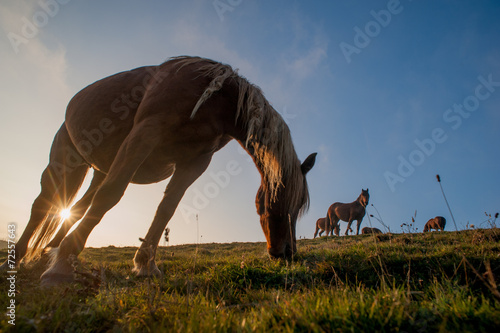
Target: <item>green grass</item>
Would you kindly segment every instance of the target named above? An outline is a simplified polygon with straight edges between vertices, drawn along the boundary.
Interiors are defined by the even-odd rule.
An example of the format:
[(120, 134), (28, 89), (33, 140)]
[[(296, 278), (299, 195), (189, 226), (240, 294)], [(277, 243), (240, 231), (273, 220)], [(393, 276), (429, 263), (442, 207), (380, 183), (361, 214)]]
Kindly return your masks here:
[[(45, 268), (42, 262), (20, 269), (17, 275), (16, 327), (9, 325), (7, 316), (0, 317), (0, 330), (22, 332), (105, 332), (109, 331), (152, 332), (356, 332), (371, 331), (392, 332), (494, 332), (500, 327), (500, 300), (496, 284), (500, 283), (500, 229), (486, 229), (454, 232), (368, 236), (326, 237), (298, 242), (299, 253), (290, 261), (268, 259), (264, 243), (204, 244), (163, 247), (158, 250), (157, 262), (164, 275), (161, 279), (137, 278), (131, 272), (135, 248), (86, 248), (81, 255), (78, 270), (93, 274), (95, 278), (78, 274), (79, 283), (47, 289), (39, 288), (39, 277)], [(3, 277), (0, 282), (0, 304), (5, 310), (9, 301), (7, 280)], [(6, 258), (6, 250), (0, 250), (0, 258)]]

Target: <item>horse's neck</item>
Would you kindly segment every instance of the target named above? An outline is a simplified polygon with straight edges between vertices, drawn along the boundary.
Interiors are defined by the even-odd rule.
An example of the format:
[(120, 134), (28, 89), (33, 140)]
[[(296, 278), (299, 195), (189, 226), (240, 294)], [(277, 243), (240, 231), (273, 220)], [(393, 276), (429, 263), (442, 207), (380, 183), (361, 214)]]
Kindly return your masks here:
[(354, 203), (356, 203), (364, 209), (367, 207), (365, 205), (364, 206), (362, 202), (362, 198), (360, 195)]

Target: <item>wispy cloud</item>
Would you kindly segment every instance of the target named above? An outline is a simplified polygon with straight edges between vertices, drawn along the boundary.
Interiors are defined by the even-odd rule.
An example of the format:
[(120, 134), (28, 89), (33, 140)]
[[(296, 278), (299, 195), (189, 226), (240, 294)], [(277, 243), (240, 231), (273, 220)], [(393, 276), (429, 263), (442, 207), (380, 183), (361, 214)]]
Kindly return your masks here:
[[(52, 94), (57, 91), (57, 96), (66, 100), (71, 93), (66, 81), (67, 62), (65, 48), (56, 42), (54, 47), (47, 46), (44, 41), (51, 38), (43, 32), (43, 26), (37, 27), (34, 18), (36, 13), (43, 11), (37, 2), (17, 2), (0, 3), (0, 25), (7, 38), (2, 39), (2, 70), (3, 75), (27, 83), (42, 94)], [(26, 33), (30, 24), (37, 28), (28, 35)], [(51, 23), (46, 21), (45, 26)], [(51, 17), (45, 13), (47, 18)]]
[(325, 59), (327, 55), (326, 49), (324, 46), (312, 47), (314, 48), (309, 49), (307, 53), (295, 59), (287, 66), (290, 73), (293, 78), (298, 81), (301, 81), (313, 74), (317, 69), (321, 61)]
[(327, 59), (328, 43), (328, 37), (321, 25), (311, 22), (309, 18), (304, 16), (298, 9), (294, 9), (290, 16), (290, 26), (293, 32), (293, 40), (285, 56), (286, 62), (286, 69), (290, 77), (298, 84), (303, 80), (314, 74), (323, 60)]
[(175, 33), (172, 40), (172, 44), (175, 49), (184, 54), (193, 55), (198, 55), (214, 59), (218, 61), (225, 62), (240, 70), (245, 73), (253, 73), (255, 69), (251, 62), (246, 59), (228, 45), (216, 34), (203, 30), (202, 25), (193, 25), (182, 19), (180, 19), (171, 26)]

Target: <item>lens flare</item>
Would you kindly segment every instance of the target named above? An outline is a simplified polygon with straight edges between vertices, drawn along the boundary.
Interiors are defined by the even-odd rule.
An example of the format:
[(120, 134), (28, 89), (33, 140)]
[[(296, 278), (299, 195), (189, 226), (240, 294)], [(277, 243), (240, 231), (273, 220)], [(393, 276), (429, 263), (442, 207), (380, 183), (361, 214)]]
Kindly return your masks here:
[(71, 213), (70, 209), (63, 209), (60, 213), (61, 218), (66, 219), (68, 219), (71, 215)]

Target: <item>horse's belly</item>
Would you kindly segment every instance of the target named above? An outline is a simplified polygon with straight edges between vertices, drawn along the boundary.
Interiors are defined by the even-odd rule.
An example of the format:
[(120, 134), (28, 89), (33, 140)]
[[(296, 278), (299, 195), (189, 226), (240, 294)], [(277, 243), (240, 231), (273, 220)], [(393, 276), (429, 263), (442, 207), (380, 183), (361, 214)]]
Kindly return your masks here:
[(171, 164), (167, 165), (161, 165), (161, 168), (157, 165), (152, 167), (148, 167), (148, 165), (144, 165), (140, 167), (134, 175), (133, 180), (132, 178), (132, 183), (141, 184), (149, 184), (159, 182), (166, 179), (172, 175), (175, 169), (175, 166)]

